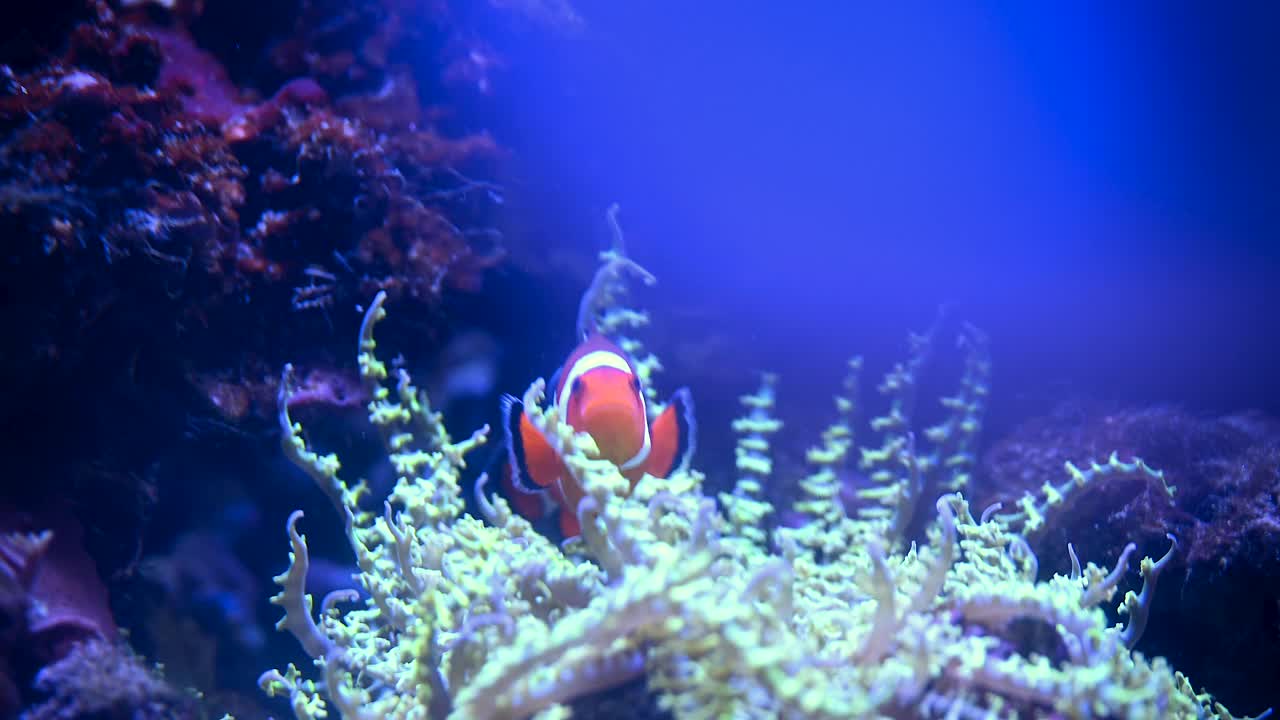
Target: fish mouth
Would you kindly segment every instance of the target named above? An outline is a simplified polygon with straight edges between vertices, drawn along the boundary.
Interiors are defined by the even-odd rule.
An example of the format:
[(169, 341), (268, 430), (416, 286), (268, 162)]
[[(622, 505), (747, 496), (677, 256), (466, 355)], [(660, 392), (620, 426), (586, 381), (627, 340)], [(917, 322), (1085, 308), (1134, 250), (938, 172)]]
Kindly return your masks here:
[(635, 407), (627, 403), (615, 402), (603, 402), (595, 404), (583, 414), (584, 424), (595, 442), (603, 458), (619, 465), (629, 460), (639, 451), (643, 441), (644, 428)]

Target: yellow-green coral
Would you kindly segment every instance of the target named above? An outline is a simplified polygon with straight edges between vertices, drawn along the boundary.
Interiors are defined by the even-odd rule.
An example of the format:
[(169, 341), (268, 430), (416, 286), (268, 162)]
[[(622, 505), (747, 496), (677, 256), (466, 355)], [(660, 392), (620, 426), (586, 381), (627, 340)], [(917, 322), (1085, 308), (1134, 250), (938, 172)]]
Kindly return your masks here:
[(646, 350), (642, 341), (633, 335), (632, 331), (643, 328), (651, 322), (647, 312), (622, 305), (631, 290), (625, 279), (630, 274), (648, 285), (656, 284), (656, 278), (626, 254), (624, 237), (618, 219), (620, 207), (614, 203), (608, 210), (607, 215), (612, 237), (610, 248), (598, 254), (601, 265), (580, 301), (576, 332), (580, 339), (595, 331), (609, 338), (630, 355), (646, 398), (647, 413), (651, 419), (660, 415), (666, 405), (659, 398), (653, 379), (664, 368), (657, 356)]
[[(487, 427), (456, 443), (405, 372), (392, 375), (375, 354), (374, 328), (384, 313), (380, 296), (370, 307), (360, 336), (359, 367), (371, 393), (370, 418), (382, 432), (398, 481), (378, 513), (363, 508), (364, 486), (343, 481), (337, 459), (311, 451), (287, 413), (288, 370), (282, 388), (280, 417), (286, 453), (312, 476), (340, 510), (358, 567), (361, 594), (337, 592), (321, 601), (318, 617), (303, 586), (309, 555), (295, 515), (290, 519), (291, 565), (279, 578), (282, 628), (297, 636), (322, 682), (308, 680), (296, 666), (262, 676), (267, 693), (287, 696), (296, 717), (493, 719), (566, 717), (568, 701), (644, 674), (661, 707), (678, 718), (1019, 717), (1232, 717), (1159, 659), (1149, 660), (1130, 650), (1145, 622), (1149, 591), (1124, 597), (1130, 627), (1111, 626), (1104, 611), (1128, 565), (1129, 547), (1111, 572), (1075, 561), (1072, 575), (1043, 579), (1024, 537), (1072, 491), (1103, 474), (1155, 473), (1139, 462), (1068, 466), (1070, 478), (1004, 516), (994, 508), (976, 517), (959, 493), (936, 494), (923, 479), (926, 472), (950, 467), (941, 489), (961, 486), (985, 389), (986, 355), (974, 356), (949, 420), (925, 437), (940, 449), (933, 455), (917, 451), (909, 420), (913, 366), (901, 366), (882, 386), (894, 401), (890, 413), (874, 423), (885, 443), (859, 456), (881, 482), (865, 496), (872, 511), (849, 515), (839, 501), (835, 470), (854, 451), (852, 425), (859, 362), (854, 361), (833, 423), (808, 457), (814, 467), (796, 507), (812, 519), (806, 526), (765, 533), (760, 489), (772, 473), (768, 436), (780, 426), (772, 415), (773, 378), (744, 400), (736, 490), (715, 500), (702, 492), (703, 475), (685, 469), (666, 479), (643, 477), (632, 490), (613, 464), (598, 458), (595, 445), (543, 404), (541, 380), (525, 393), (524, 409), (586, 491), (577, 512), (584, 532), (572, 555), (546, 540), (500, 498), (485, 496), (483, 475), (476, 490), (482, 519), (465, 514), (459, 482), (468, 451), (488, 441)], [(921, 543), (905, 543), (905, 522), (918, 504), (935, 512)], [(1143, 576), (1151, 584), (1162, 564), (1143, 560)]]
[(723, 513), (733, 529), (731, 535), (751, 544), (763, 546), (768, 541), (764, 521), (774, 508), (762, 498), (764, 486), (772, 472), (769, 437), (781, 429), (783, 423), (772, 416), (775, 401), (774, 388), (778, 377), (766, 372), (762, 377), (760, 387), (754, 394), (741, 396), (741, 402), (747, 411), (747, 415), (734, 421), (733, 428), (739, 437), (735, 450), (736, 466), (740, 474), (731, 493), (720, 493), (719, 498)]

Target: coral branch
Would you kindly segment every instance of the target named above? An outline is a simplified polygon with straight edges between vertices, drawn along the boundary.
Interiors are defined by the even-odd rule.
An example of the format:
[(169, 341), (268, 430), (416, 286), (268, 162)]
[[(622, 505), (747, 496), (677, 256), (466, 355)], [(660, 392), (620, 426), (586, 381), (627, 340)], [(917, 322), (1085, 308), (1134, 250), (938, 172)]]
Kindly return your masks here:
[(309, 567), (309, 554), (305, 539), (297, 530), (297, 523), (303, 516), (302, 511), (295, 511), (289, 516), (287, 529), (292, 549), (290, 553), (290, 563), (287, 570), (273, 579), (282, 587), (281, 592), (271, 598), (271, 602), (283, 608), (286, 615), (276, 624), (277, 630), (285, 630), (293, 634), (311, 658), (320, 659), (333, 654), (333, 644), (318, 628), (312, 616), (312, 598), (305, 590), (306, 577)]
[(1119, 609), (1120, 614), (1128, 614), (1130, 619), (1121, 636), (1126, 648), (1133, 649), (1137, 644), (1145, 631), (1156, 586), (1160, 574), (1171, 560), (1178, 546), (1176, 538), (1169, 533), (1170, 548), (1159, 561), (1152, 562), (1150, 558), (1144, 558), (1139, 566), (1143, 579), (1143, 586), (1138, 596), (1131, 591), (1126, 594)]
[[(1072, 556), (1072, 573), (1039, 579), (1039, 562), (1024, 538), (1042, 528), (1043, 512), (1063, 512), (1067, 493), (1102, 476), (1131, 473), (1162, 484), (1163, 476), (1140, 461), (1068, 466), (1064, 483), (1045, 482), (1042, 500), (1028, 495), (1011, 514), (994, 504), (976, 518), (960, 492), (937, 492), (964, 484), (985, 393), (986, 361), (979, 332), (967, 328), (962, 345), (971, 353), (960, 393), (945, 403), (950, 420), (920, 435), (909, 425), (917, 378), (937, 330), (912, 338), (912, 361), (895, 369), (881, 386), (891, 409), (871, 422), (880, 435), (879, 448), (855, 448), (853, 428), (859, 361), (851, 362), (834, 421), (806, 456), (813, 469), (796, 504), (807, 522), (768, 534), (758, 525), (771, 510), (760, 492), (771, 471), (770, 436), (779, 430), (771, 375), (744, 402), (748, 415), (737, 423), (739, 481), (720, 507), (702, 491), (702, 474), (681, 466), (662, 479), (646, 475), (633, 484), (544, 399), (545, 383), (537, 379), (524, 394), (524, 415), (584, 493), (575, 508), (583, 533), (571, 556), (547, 540), (500, 499), (485, 497), (483, 473), (473, 488), (482, 519), (466, 514), (459, 483), (468, 452), (487, 441), (487, 427), (456, 443), (405, 371), (391, 373), (378, 357), (373, 329), (386, 314), (381, 293), (366, 311), (357, 348), (371, 422), (381, 432), (396, 482), (377, 515), (359, 509), (363, 485), (351, 490), (337, 477), (338, 462), (311, 451), (284, 409), (280, 415), (286, 454), (311, 475), (342, 511), (366, 602), (337, 606), (348, 595), (326, 597), (318, 625), (303, 587), (308, 557), (295, 514), (288, 525), (293, 554), (275, 602), (286, 609), (279, 626), (296, 635), (321, 672), (323, 690), (292, 667), (262, 677), (266, 691), (288, 697), (297, 718), (319, 718), (334, 708), (344, 718), (488, 720), (565, 717), (569, 703), (643, 674), (660, 707), (677, 718), (1034, 717), (1231, 718), (1230, 714), (1160, 661), (1131, 652), (1146, 624), (1156, 580), (1173, 556), (1142, 560), (1143, 590), (1125, 595), (1126, 629), (1111, 625), (1100, 605), (1114, 595), (1136, 546), (1126, 546), (1110, 572)], [(610, 303), (617, 274), (630, 263), (608, 255), (579, 313), (588, 322)], [(875, 476), (856, 514), (844, 511), (839, 474), (854, 456)]]

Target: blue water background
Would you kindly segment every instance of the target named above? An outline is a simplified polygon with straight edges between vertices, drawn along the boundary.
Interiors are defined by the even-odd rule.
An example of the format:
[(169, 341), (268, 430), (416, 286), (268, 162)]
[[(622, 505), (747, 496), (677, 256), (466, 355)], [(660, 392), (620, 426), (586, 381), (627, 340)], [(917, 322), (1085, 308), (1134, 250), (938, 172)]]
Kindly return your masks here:
[[(633, 252), (662, 278), (651, 309), (686, 338), (720, 336), (714, 360), (736, 384), (755, 368), (781, 369), (798, 394), (826, 393), (850, 352), (869, 354), (873, 369), (903, 355), (905, 330), (926, 326), (941, 301), (991, 334), (996, 364), (995, 417), (1026, 417), (1065, 395), (1082, 394), (1135, 403), (1175, 402), (1209, 410), (1280, 409), (1278, 330), (1280, 107), (1272, 42), (1280, 13), (1275, 4), (1087, 3), (591, 2), (579, 4), (587, 29), (571, 42), (534, 47), (531, 35), (513, 34), (510, 47), (527, 51), (513, 68), (505, 131), (518, 149), (515, 198), (547, 220), (546, 242), (591, 251), (607, 240), (602, 209), (619, 200)], [(569, 341), (573, 302), (584, 280), (566, 276), (562, 295), (530, 303), (526, 321), (548, 328), (544, 365)]]

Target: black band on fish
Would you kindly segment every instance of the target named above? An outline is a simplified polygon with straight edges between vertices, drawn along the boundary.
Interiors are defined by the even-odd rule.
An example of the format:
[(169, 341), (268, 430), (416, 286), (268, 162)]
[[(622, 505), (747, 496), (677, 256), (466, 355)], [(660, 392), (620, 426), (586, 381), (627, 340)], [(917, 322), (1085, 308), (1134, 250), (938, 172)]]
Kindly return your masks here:
[(526, 462), (522, 436), (520, 430), (520, 423), (523, 416), (523, 403), (513, 395), (504, 395), (501, 400), (504, 430), (507, 438), (508, 460), (511, 472), (512, 486), (518, 491), (529, 494), (541, 494), (543, 489), (534, 485), (525, 478), (531, 478)]

